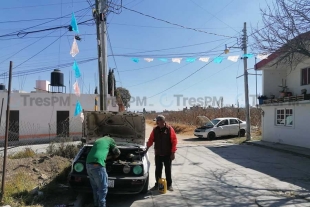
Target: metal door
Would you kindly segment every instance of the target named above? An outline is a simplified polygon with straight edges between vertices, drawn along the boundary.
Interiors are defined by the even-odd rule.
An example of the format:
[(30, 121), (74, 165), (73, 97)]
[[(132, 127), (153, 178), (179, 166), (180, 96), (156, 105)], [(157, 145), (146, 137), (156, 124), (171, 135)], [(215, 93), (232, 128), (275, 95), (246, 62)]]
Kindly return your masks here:
[(60, 137), (69, 137), (69, 111), (57, 111), (57, 136)]

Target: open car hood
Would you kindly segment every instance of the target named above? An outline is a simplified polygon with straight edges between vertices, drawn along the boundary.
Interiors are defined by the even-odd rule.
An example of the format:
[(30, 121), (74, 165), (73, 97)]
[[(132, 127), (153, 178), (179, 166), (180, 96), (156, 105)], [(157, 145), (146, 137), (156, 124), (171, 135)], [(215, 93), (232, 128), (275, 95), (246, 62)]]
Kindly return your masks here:
[(95, 141), (97, 139), (103, 137), (104, 134), (109, 134), (115, 141), (117, 145), (122, 145), (126, 144), (133, 145), (145, 145), (145, 117), (141, 114), (132, 113), (126, 112), (118, 112), (96, 111), (84, 111), (84, 118), (85, 116), (84, 125), (84, 136), (86, 137), (86, 141), (89, 142)]
[(214, 125), (211, 121), (210, 119), (205, 116), (197, 116), (198, 121), (200, 126), (204, 126), (208, 123), (211, 123), (214, 127)]

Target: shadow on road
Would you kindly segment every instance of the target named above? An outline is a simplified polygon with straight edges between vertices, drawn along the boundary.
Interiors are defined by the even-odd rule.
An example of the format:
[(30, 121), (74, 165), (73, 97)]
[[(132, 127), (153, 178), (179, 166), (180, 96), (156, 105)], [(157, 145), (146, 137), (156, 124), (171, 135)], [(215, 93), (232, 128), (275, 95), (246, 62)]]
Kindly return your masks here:
[(206, 146), (205, 147), (228, 161), (232, 162), (245, 168), (252, 169), (247, 172), (254, 174), (258, 172), (268, 175), (274, 178), (284, 182), (277, 182), (277, 184), (273, 183), (273, 180), (266, 180), (266, 183), (278, 189), (282, 189), (287, 188), (290, 184), (301, 187), (307, 191), (304, 191), (310, 193), (310, 159), (293, 155), (288, 153), (279, 152), (274, 150), (254, 146), (244, 145), (231, 145), (229, 146), (225, 146), (225, 148), (218, 147)]
[[(151, 200), (151, 196), (148, 192), (148, 194), (143, 194), (125, 195), (110, 195), (108, 194), (106, 198), (107, 202), (107, 207), (113, 206), (124, 207), (130, 207), (134, 204), (133, 203), (142, 201)], [(86, 197), (85, 203), (85, 207), (88, 207), (93, 206), (93, 198), (92, 194), (87, 194)]]

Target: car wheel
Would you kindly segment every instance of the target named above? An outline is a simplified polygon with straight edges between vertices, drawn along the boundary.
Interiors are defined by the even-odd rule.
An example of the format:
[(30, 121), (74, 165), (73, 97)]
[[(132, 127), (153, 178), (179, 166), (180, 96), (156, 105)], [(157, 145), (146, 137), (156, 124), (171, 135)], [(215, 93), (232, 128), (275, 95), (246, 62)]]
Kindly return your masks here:
[(240, 135), (240, 137), (245, 137), (245, 131), (246, 130), (242, 129), (240, 130), (238, 135)]
[(140, 192), (143, 194), (147, 193), (148, 192), (149, 182), (149, 175), (146, 180), (146, 182), (144, 186), (142, 191)]
[(209, 131), (208, 136), (207, 138), (211, 140), (215, 138), (215, 133), (214, 132), (210, 132)]

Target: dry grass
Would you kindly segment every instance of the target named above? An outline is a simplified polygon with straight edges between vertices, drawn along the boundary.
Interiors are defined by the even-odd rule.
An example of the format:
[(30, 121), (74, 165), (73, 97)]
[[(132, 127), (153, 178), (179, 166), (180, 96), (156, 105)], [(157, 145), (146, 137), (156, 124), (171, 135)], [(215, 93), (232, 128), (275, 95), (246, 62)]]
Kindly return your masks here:
[(47, 149), (47, 154), (60, 156), (66, 158), (73, 159), (79, 151), (81, 146), (72, 144), (68, 144), (64, 142), (60, 142), (62, 143), (53, 143), (49, 144), (48, 148)]
[(3, 197), (3, 203), (7, 205), (16, 206), (26, 206), (27, 201), (31, 198), (30, 191), (36, 187), (36, 183), (32, 181), (34, 180), (29, 179), (29, 177), (28, 173), (21, 171), (16, 174), (8, 181), (6, 182), (5, 189), (5, 193)]
[[(168, 124), (174, 129), (177, 134), (181, 134), (192, 135), (194, 130), (195, 130), (196, 127), (195, 126), (191, 126), (184, 124), (180, 123), (168, 122), (166, 123)], [(152, 120), (147, 119), (146, 122), (148, 124), (153, 127), (156, 126), (156, 122)]]
[(30, 148), (25, 148), (25, 150), (21, 151), (18, 152), (12, 155), (9, 155), (8, 158), (11, 159), (16, 159), (27, 158), (31, 158), (35, 156), (37, 154)]
[[(231, 143), (237, 144), (241, 144), (245, 142), (246, 141), (246, 137), (235, 137), (237, 138), (228, 139), (227, 141)], [(254, 135), (254, 137), (253, 135), (251, 141), (259, 141), (261, 140), (261, 136)]]
[[(238, 117), (242, 120), (245, 120), (245, 109), (243, 108), (239, 109), (239, 113), (237, 108), (227, 107), (229, 108), (224, 108), (220, 109), (216, 108), (209, 108), (197, 110), (182, 111), (178, 111), (166, 112), (162, 113), (166, 118), (167, 122), (172, 124), (173, 123), (184, 124), (190, 126), (197, 126), (199, 123), (199, 119), (198, 121), (197, 116), (205, 116), (209, 118), (211, 120), (215, 118), (228, 117)], [(250, 110), (251, 122), (251, 126), (255, 126), (260, 127), (261, 125), (261, 110), (256, 108), (251, 108)], [(146, 114), (146, 119), (151, 120), (152, 120), (159, 114)]]

